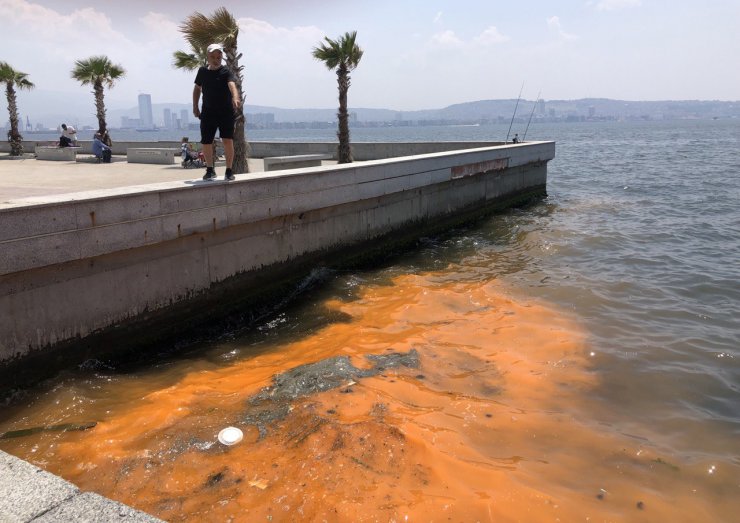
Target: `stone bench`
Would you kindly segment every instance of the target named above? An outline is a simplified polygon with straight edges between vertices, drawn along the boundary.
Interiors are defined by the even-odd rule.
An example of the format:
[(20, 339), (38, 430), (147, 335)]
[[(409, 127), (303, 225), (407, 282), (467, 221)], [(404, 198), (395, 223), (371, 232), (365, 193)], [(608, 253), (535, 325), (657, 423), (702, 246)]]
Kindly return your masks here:
[(264, 171), (269, 171), (307, 167), (320, 166), (322, 160), (328, 160), (332, 159), (332, 154), (306, 154), (302, 155), (264, 157)]
[(180, 157), (180, 149), (172, 148), (127, 148), (127, 163), (134, 163), (159, 164), (175, 164), (175, 157)]
[(78, 147), (69, 147), (47, 146), (36, 146), (35, 149), (36, 158), (39, 160), (60, 161), (76, 161), (77, 152), (82, 148)]

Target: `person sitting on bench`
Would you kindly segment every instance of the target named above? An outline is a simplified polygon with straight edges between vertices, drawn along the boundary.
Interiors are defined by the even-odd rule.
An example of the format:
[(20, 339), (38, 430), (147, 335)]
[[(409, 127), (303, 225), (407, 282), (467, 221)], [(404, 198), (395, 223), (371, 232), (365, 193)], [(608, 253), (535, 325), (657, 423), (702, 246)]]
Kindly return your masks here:
[(92, 151), (95, 157), (102, 161), (106, 163), (110, 163), (111, 153), (111, 148), (103, 143), (101, 133), (96, 132), (93, 140), (92, 147)]

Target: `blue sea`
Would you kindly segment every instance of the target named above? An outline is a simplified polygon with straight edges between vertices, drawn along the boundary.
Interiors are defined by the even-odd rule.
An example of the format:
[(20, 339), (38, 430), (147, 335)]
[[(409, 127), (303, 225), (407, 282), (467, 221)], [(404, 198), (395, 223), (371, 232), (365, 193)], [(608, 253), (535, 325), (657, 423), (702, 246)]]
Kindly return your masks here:
[[(194, 376), (229, 390), (227, 398), (242, 398), (228, 383), (250, 392), (264, 385), (271, 374), (322, 356), (363, 354), (367, 347), (417, 348), (422, 368), (414, 376), (368, 384), (361, 394), (337, 396), (338, 422), (325, 422), (341, 434), (325, 455), (319, 439), (306, 449), (288, 437), (278, 453), (255, 438), (244, 463), (261, 453), (274, 459), (272, 466), (249, 461), (254, 470), (243, 474), (276, 487), (271, 499), (262, 485), (222, 494), (224, 506), (237, 503), (261, 517), (271, 514), (282, 520), (317, 520), (326, 516), (317, 498), (330, 499), (349, 520), (402, 520), (405, 511), (422, 521), (445, 511), (455, 520), (552, 521), (737, 521), (740, 507), (740, 120), (694, 121), (596, 122), (531, 125), (526, 140), (555, 140), (557, 157), (548, 164), (547, 196), (527, 206), (500, 213), (440, 236), (422, 239), (417, 248), (371, 270), (324, 274), (296, 299), (296, 303), (254, 327), (225, 335), (178, 362), (123, 377), (101, 370), (77, 373), (34, 393), (0, 422), (0, 432), (33, 423), (61, 423), (71, 419), (54, 412), (96, 413), (102, 425), (130, 411), (142, 416), (142, 398), (169, 398), (173, 390), (197, 390), (179, 401), (198, 419), (151, 426), (149, 436), (130, 445), (135, 456), (178, 422), (189, 431), (212, 423), (214, 432), (229, 416), (211, 420), (204, 412), (229, 408), (201, 405), (200, 398), (216, 394)], [(79, 460), (88, 464), (78, 473), (54, 464), (66, 439), (0, 442), (0, 448), (43, 464), (79, 483), (110, 485), (104, 495), (121, 494), (122, 500), (166, 518), (226, 517), (216, 497), (189, 490), (150, 499), (134, 486), (124, 488), (102, 464), (113, 459), (102, 447)], [(377, 422), (379, 409), (405, 436), (405, 455), (391, 445), (400, 470), (416, 470), (395, 474), (359, 451), (347, 461), (346, 476), (338, 469), (324, 477), (312, 468), (350, 455), (350, 442), (364, 430), (382, 439), (381, 429), (356, 424)], [(353, 129), (352, 141), (504, 140), (509, 126), (460, 126), (368, 129)], [(332, 141), (332, 130), (248, 131), (250, 141)], [(293, 456), (296, 465), (287, 476), (315, 475), (338, 489), (338, 495), (279, 476), (280, 453)], [(203, 495), (196, 509), (173, 509), (162, 499)], [(367, 483), (350, 494), (329, 478), (337, 476), (350, 486), (356, 474)], [(373, 416), (361, 414), (365, 392), (373, 411)], [(312, 489), (312, 503), (294, 493)], [(181, 465), (195, 474), (196, 466), (186, 459)], [(414, 484), (419, 469), (426, 479)], [(366, 512), (347, 509), (352, 503)]]

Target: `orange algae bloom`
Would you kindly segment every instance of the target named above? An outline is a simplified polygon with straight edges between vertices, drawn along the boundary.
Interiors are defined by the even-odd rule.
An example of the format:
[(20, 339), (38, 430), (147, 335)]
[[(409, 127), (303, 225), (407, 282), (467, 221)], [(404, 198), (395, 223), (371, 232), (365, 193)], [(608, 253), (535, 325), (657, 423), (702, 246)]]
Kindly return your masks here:
[[(588, 422), (589, 393), (597, 384), (595, 374), (589, 371), (587, 337), (571, 319), (543, 303), (517, 298), (497, 282), (453, 282), (434, 274), (398, 276), (391, 285), (367, 287), (356, 301), (325, 304), (349, 318), (284, 345), (233, 361), (226, 367), (198, 362), (171, 385), (146, 392), (144, 396), (116, 407), (91, 431), (55, 437), (45, 467), (80, 485), (171, 521), (569, 521), (578, 520), (641, 521), (680, 520), (689, 514), (715, 519), (732, 508), (725, 499), (693, 496), (687, 485), (696, 480), (693, 469), (683, 478), (653, 449)], [(418, 350), (419, 368), (398, 366), (371, 377), (351, 379), (328, 391), (297, 398), (261, 432), (245, 420), (249, 399), (271, 383), (272, 376), (298, 366), (340, 355), (349, 357), (357, 368), (371, 367), (364, 355)], [(244, 439), (231, 447), (217, 443), (217, 433), (227, 425), (241, 428)]]

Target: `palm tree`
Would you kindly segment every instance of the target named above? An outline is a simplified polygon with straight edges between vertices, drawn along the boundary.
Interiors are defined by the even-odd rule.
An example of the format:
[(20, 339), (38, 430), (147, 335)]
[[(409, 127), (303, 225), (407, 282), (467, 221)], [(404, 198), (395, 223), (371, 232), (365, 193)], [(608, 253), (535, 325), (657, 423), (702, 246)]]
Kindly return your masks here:
[(83, 86), (88, 84), (93, 86), (93, 93), (95, 97), (96, 115), (98, 120), (98, 132), (103, 133), (107, 130), (106, 117), (106, 111), (104, 101), (104, 87), (112, 88), (115, 81), (121, 78), (125, 75), (125, 71), (121, 65), (113, 64), (107, 56), (102, 55), (98, 56), (93, 56), (84, 60), (76, 60), (74, 69), (71, 72), (71, 77), (80, 82)]
[(237, 41), (239, 30), (237, 20), (223, 7), (216, 10), (210, 17), (198, 12), (193, 13), (180, 25), (180, 29), (191, 48), (191, 54), (180, 50), (174, 53), (173, 67), (191, 71), (206, 64), (206, 47), (214, 42), (223, 44), (226, 65), (234, 76), (237, 89), (242, 102), (242, 109), (236, 117), (233, 141), (234, 145), (234, 159), (232, 169), (235, 174), (248, 173), (248, 146), (245, 133), (245, 120), (243, 112), (244, 103), (242, 67), (238, 64), (242, 54), (238, 52)]
[(338, 125), (337, 137), (339, 142), (338, 151), (338, 163), (352, 163), (352, 157), (350, 145), (350, 138), (347, 103), (347, 95), (350, 84), (349, 72), (356, 68), (362, 57), (363, 51), (356, 43), (356, 31), (346, 33), (335, 41), (325, 36), (322, 44), (314, 48), (312, 53), (314, 58), (324, 62), (328, 69), (332, 70), (336, 68), (339, 94)]
[(10, 129), (7, 136), (11, 146), (11, 156), (20, 156), (23, 154), (22, 137), (18, 129), (19, 125), (16, 96), (16, 88), (23, 90), (31, 90), (35, 85), (27, 79), (27, 74), (15, 70), (6, 62), (0, 62), (0, 83), (5, 83), (10, 123)]

